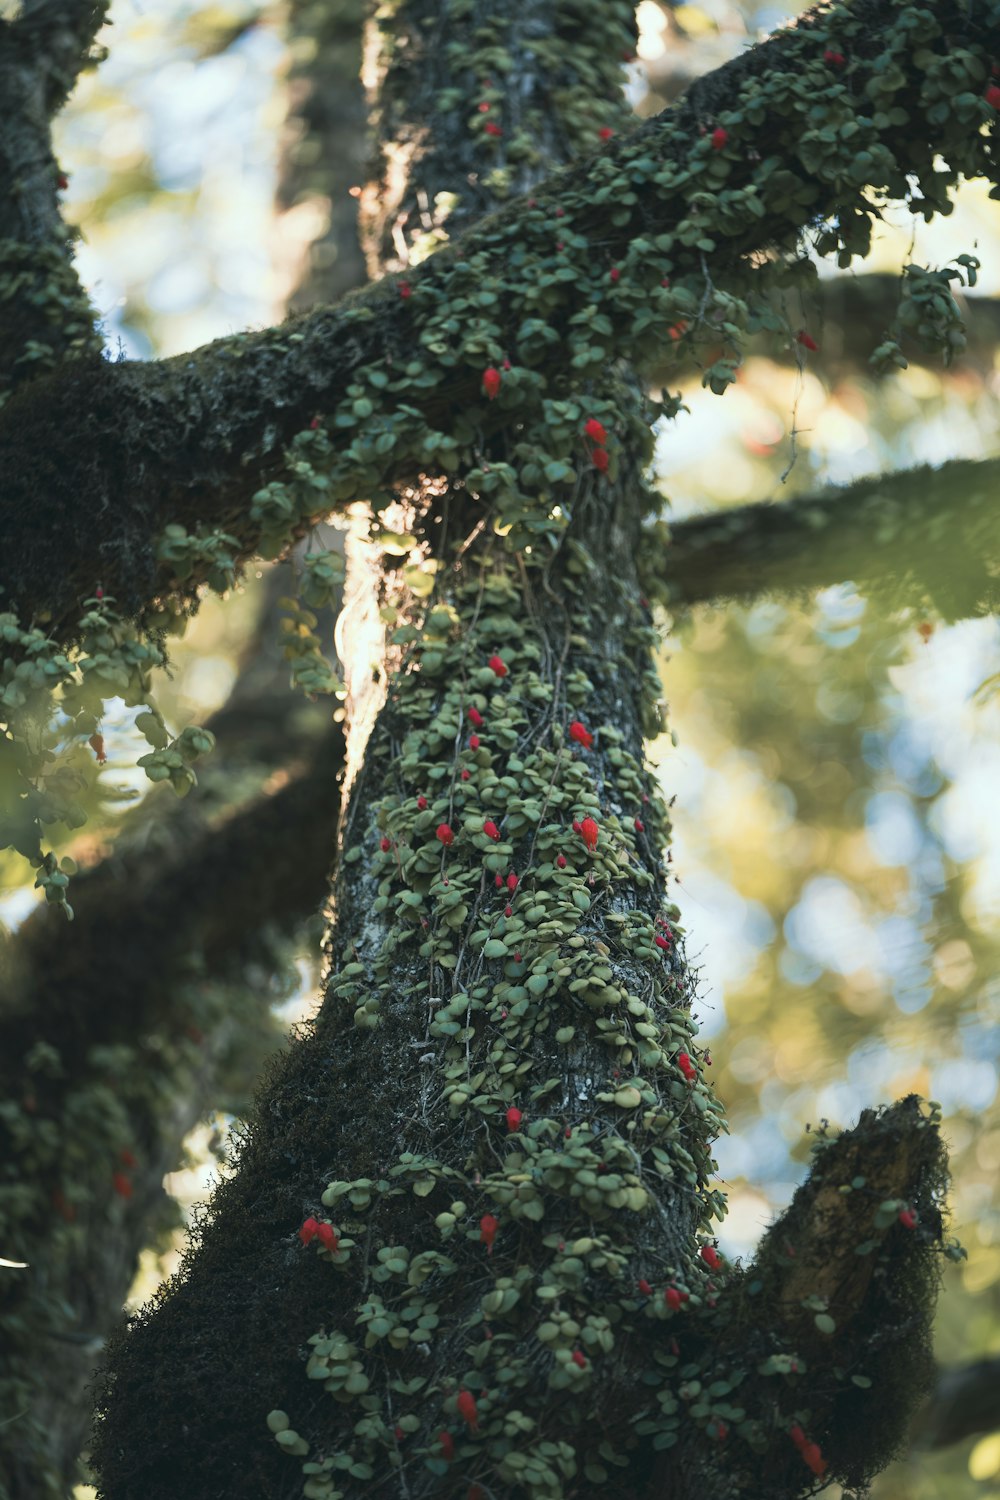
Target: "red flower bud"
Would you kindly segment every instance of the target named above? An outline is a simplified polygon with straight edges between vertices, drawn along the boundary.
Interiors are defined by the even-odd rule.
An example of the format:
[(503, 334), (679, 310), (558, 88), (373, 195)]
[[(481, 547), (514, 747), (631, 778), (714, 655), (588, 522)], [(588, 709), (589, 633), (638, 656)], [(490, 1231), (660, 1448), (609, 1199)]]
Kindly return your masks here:
[(800, 1450), (804, 1462), (816, 1476), (821, 1476), (825, 1473), (827, 1466), (819, 1446), (814, 1443), (807, 1443)]
[(724, 128), (720, 126), (713, 131), (711, 137), (711, 144), (713, 149), (720, 152), (727, 144), (729, 137), (728, 133)]
[(513, 910), (512, 906), (508, 904), (504, 909), (504, 917), (509, 918), (513, 915)]
[(478, 111), (481, 113), (488, 113), (492, 107), (489, 101), (481, 101), (478, 106)]
[(398, 1423), (394, 1428), (394, 1436), (397, 1442), (404, 1440), (404, 1430)]
[(502, 659), (498, 654), (494, 654), (489, 659), (487, 664), (499, 679), (508, 675), (508, 668)]
[(484, 128), (486, 133), (493, 137), (501, 137), (503, 134), (503, 129), (497, 124), (493, 122), (487, 122)]
[(478, 1427), (478, 1416), (475, 1398), (469, 1390), (461, 1389), (457, 1398), (457, 1410), (471, 1431), (475, 1431)]
[(643, 1278), (638, 1281), (638, 1289), (641, 1294), (647, 1296), (652, 1295), (652, 1288), (650, 1284), (646, 1279)]
[(442, 1455), (447, 1462), (452, 1462), (455, 1452), (454, 1441), (451, 1434), (446, 1430), (442, 1430), (438, 1436), (438, 1440)]
[(579, 831), (586, 846), (590, 852), (595, 852), (599, 836), (599, 829), (595, 820), (591, 817), (587, 817), (581, 823)]
[(319, 1223), (312, 1215), (305, 1219), (298, 1232), (299, 1237), (303, 1246), (307, 1246), (317, 1234), (319, 1229)]
[(102, 588), (98, 586), (95, 591), (94, 597), (99, 601), (104, 599), (104, 592)]
[(587, 1361), (581, 1350), (577, 1349), (572, 1352), (572, 1361), (578, 1368), (585, 1369), (587, 1365)]
[(598, 447), (592, 452), (591, 459), (594, 468), (603, 473), (607, 471), (609, 466), (609, 457), (605, 449)]
[(481, 728), (484, 722), (482, 716), (474, 706), (467, 709), (467, 716), (469, 720), (475, 728)]
[(700, 1250), (700, 1257), (710, 1270), (715, 1270), (719, 1269), (722, 1263), (718, 1252), (712, 1245), (703, 1245)]
[(480, 738), (474, 734), (469, 737), (468, 743), (470, 750), (477, 751), (480, 747)]
[(57, 177), (57, 188), (60, 190), (66, 190), (68, 187), (68, 178), (65, 173), (60, 173)]
[(569, 726), (568, 733), (570, 739), (588, 749), (592, 747), (593, 743), (593, 734), (589, 732), (581, 721), (577, 720), (572, 722)]
[(505, 1113), (505, 1117), (508, 1133), (516, 1133), (520, 1126), (523, 1118), (522, 1111), (515, 1106), (510, 1106)]
[(402, 281), (398, 283), (398, 295), (404, 300), (408, 299), (411, 295), (411, 288), (408, 282)]
[(831, 49), (826, 49), (823, 54), (823, 61), (829, 65), (838, 67), (844, 65), (845, 61), (845, 57), (841, 52)]
[(501, 375), (499, 370), (490, 365), (484, 372), (482, 378), (482, 385), (487, 398), (491, 400), (495, 399), (499, 392), (501, 383)]
[(133, 1192), (132, 1183), (125, 1173), (119, 1171), (114, 1173), (113, 1178), (114, 1191), (123, 1198), (127, 1199), (131, 1197)]
[(579, 820), (574, 819), (572, 824), (572, 828), (574, 832), (578, 834), (581, 833), (582, 826)]
[(471, 772), (467, 769), (463, 769), (460, 774), (460, 778), (464, 783), (470, 779)]
[(995, 84), (991, 83), (987, 88), (984, 95), (986, 101), (992, 108), (1000, 110), (1000, 88)]
[(789, 1430), (789, 1435), (796, 1446), (800, 1448), (804, 1446), (808, 1440), (803, 1430), (800, 1425), (794, 1424)]
[(697, 1072), (689, 1056), (686, 1052), (679, 1052), (677, 1059), (677, 1063), (687, 1082), (694, 1082), (697, 1078)]
[(510, 872), (507, 877), (506, 882), (507, 889), (512, 892), (516, 891), (518, 884), (518, 877), (514, 872)]
[(728, 1427), (723, 1421), (717, 1421), (715, 1431), (716, 1440), (720, 1442), (725, 1441), (728, 1435)]
[(594, 442), (601, 445), (605, 445), (607, 441), (607, 435), (606, 430), (601, 422), (595, 418), (589, 418), (585, 424), (584, 431), (586, 435)]
[(497, 889), (502, 889), (504, 884), (503, 878), (499, 873), (495, 875), (495, 885)]
[(320, 425), (320, 420), (318, 416), (312, 419), (310, 423), (310, 429), (315, 431), (319, 429)]
[(655, 935), (654, 941), (657, 947), (668, 951), (670, 947), (670, 942), (666, 936), (659, 933)]
[(601, 140), (609, 140), (614, 134), (613, 129), (607, 126), (600, 128), (598, 133)]
[(88, 743), (93, 750), (98, 763), (103, 765), (107, 760), (104, 739), (101, 734), (96, 732), (89, 737)]
[(428, 805), (427, 798), (422, 794), (417, 797), (417, 808), (421, 811), (426, 810)]
[(634, 825), (635, 831), (641, 833), (645, 831), (645, 826), (641, 819), (637, 816), (634, 820)]
[(134, 1169), (138, 1164), (137, 1160), (133, 1152), (128, 1148), (123, 1148), (119, 1154), (119, 1159), (123, 1166), (130, 1169)]
[(612, 267), (609, 272), (609, 277), (612, 283), (617, 283), (620, 278), (621, 273), (619, 267)]
[(818, 352), (819, 347), (809, 333), (804, 330), (799, 330), (796, 335), (796, 339), (799, 344), (808, 350), (814, 352)]
[(491, 1214), (486, 1214), (480, 1218), (480, 1242), (486, 1245), (488, 1254), (492, 1254), (493, 1245), (499, 1225), (496, 1217)]
[(566, 867), (567, 863), (566, 857), (560, 853), (557, 857), (555, 862), (558, 868), (563, 869)]
[(496, 824), (491, 820), (486, 820), (483, 825), (482, 832), (495, 841), (500, 840), (500, 832)]
[(391, 847), (391, 843), (388, 837), (383, 836), (380, 841), (380, 849), (384, 852), (388, 852)]
[(664, 1299), (671, 1312), (676, 1312), (680, 1309), (683, 1299), (679, 1290), (672, 1286), (665, 1289), (664, 1295)]
[(899, 1211), (898, 1220), (901, 1225), (908, 1230), (914, 1229), (917, 1219), (915, 1212), (910, 1208)]
[(332, 1253), (338, 1252), (339, 1244), (338, 1237), (332, 1225), (328, 1223), (320, 1223), (317, 1229), (317, 1236), (324, 1248)]
[(450, 826), (446, 823), (442, 823), (437, 827), (436, 834), (437, 839), (446, 847), (451, 846), (454, 841), (454, 833)]

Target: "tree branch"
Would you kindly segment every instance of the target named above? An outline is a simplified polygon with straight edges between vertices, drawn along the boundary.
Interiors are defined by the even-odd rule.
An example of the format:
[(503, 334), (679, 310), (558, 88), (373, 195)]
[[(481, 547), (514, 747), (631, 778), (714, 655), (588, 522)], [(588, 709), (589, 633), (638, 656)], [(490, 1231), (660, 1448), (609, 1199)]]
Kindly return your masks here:
[(943, 1448), (963, 1441), (975, 1435), (1000, 1430), (1000, 1355), (940, 1371), (933, 1395), (921, 1412), (915, 1430), (914, 1447), (918, 1450)]
[(59, 211), (58, 192), (63, 185), (51, 148), (50, 120), (68, 95), (80, 70), (91, 62), (90, 47), (107, 11), (107, 0), (25, 0), (16, 20), (0, 22), (0, 263), (0, 407), (12, 388), (57, 363), (87, 354), (98, 358), (101, 345), (94, 328), (94, 315), (72, 265), (70, 240)]
[[(484, 430), (517, 422), (522, 396), (563, 390), (564, 339), (572, 315), (596, 306), (611, 328), (590, 343), (597, 369), (622, 350), (648, 363), (688, 300), (696, 308), (709, 266), (715, 290), (766, 280), (772, 247), (794, 245), (802, 229), (834, 215), (846, 255), (865, 253), (872, 205), (861, 190), (873, 178), (891, 192), (919, 194), (932, 212), (959, 171), (996, 178), (992, 137), (980, 131), (992, 110), (971, 91), (972, 106), (941, 115), (942, 75), (924, 65), (932, 45), (946, 49), (950, 99), (955, 68), (975, 92), (1000, 42), (1000, 11), (994, 2), (983, 12), (939, 2), (915, 31), (899, 23), (912, 13), (902, 0), (875, 0), (862, 7), (824, 7), (695, 84), (679, 105), (612, 142), (599, 156), (555, 174), (534, 201), (517, 201), (472, 228), (458, 241), (407, 273), (412, 295), (402, 302), (397, 284), (383, 283), (276, 329), (236, 336), (160, 364), (98, 364), (61, 370), (14, 397), (0, 418), (0, 453), (8, 478), (4, 512), (8, 546), (0, 582), (25, 618), (48, 613), (58, 634), (71, 633), (78, 605), (98, 577), (135, 612), (169, 585), (155, 561), (155, 538), (167, 522), (226, 527), (249, 555), (258, 543), (261, 527), (247, 516), (255, 490), (283, 473), (285, 447), (320, 410), (354, 440), (337, 452), (332, 491), (315, 506), (352, 500), (420, 471), (430, 452), (401, 440), (401, 409), (467, 448), (469, 416)], [(521, 246), (537, 252), (533, 273), (495, 277), (491, 312), (520, 365), (502, 402), (481, 406), (481, 369), (500, 353), (462, 339), (463, 320), (449, 325), (450, 311)], [(825, 89), (831, 109), (845, 108), (844, 84), (820, 58), (833, 33), (851, 40), (848, 111), (856, 128), (849, 159), (816, 160), (807, 116)], [(358, 415), (350, 388), (368, 366), (392, 377), (380, 391), (365, 392), (367, 415)], [(524, 324), (540, 310), (555, 338), (524, 353)], [(716, 120), (726, 120), (724, 150), (715, 150), (708, 133)], [(855, 184), (854, 151), (875, 157)], [(868, 95), (879, 102), (871, 116), (857, 117), (857, 102)], [(567, 242), (558, 254), (552, 249), (559, 209)], [(906, 124), (897, 124), (891, 105), (906, 99)], [(373, 445), (388, 431), (392, 439), (381, 453)], [(816, 87), (801, 90), (806, 68)]]
[[(737, 1284), (723, 1291), (719, 1306), (733, 1318), (729, 1337), (742, 1352), (748, 1374), (740, 1389), (741, 1405), (756, 1405), (761, 1391), (785, 1413), (775, 1424), (790, 1439), (771, 1449), (761, 1490), (778, 1500), (800, 1495), (805, 1487), (806, 1442), (816, 1445), (815, 1458), (844, 1484), (863, 1488), (903, 1445), (914, 1410), (933, 1382), (931, 1332), (943, 1234), (941, 1211), (947, 1184), (946, 1156), (935, 1118), (926, 1116), (913, 1096), (881, 1111), (865, 1110), (857, 1126), (832, 1140), (820, 1139), (813, 1169), (786, 1211), (767, 1233), (754, 1260)], [(778, 1348), (795, 1354), (770, 1357)]]
[(749, 505), (685, 519), (661, 528), (668, 547), (652, 554), (664, 563), (659, 576), (645, 578), (646, 588), (671, 608), (726, 598), (749, 600), (771, 592), (800, 593), (848, 579), (877, 596), (887, 610), (910, 606), (935, 609), (948, 621), (972, 615), (995, 599), (1000, 573), (1000, 545), (997, 522), (1000, 509), (1000, 459), (977, 462), (958, 462), (862, 479), (849, 488), (775, 504)]

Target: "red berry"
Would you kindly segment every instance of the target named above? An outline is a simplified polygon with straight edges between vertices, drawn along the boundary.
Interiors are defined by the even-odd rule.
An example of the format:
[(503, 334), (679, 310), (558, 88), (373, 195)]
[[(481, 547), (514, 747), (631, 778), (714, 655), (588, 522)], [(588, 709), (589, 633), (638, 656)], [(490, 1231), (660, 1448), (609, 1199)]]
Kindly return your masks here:
[(641, 1294), (647, 1296), (652, 1295), (652, 1288), (650, 1284), (646, 1279), (643, 1278), (638, 1281), (638, 1289)]
[(501, 373), (497, 368), (490, 366), (484, 372), (482, 378), (482, 386), (487, 398), (491, 400), (495, 399), (499, 392), (501, 383)]
[(446, 823), (441, 823), (436, 830), (436, 837), (446, 847), (451, 845), (454, 841), (454, 833), (450, 826)]
[(573, 1351), (571, 1358), (573, 1363), (579, 1368), (583, 1369), (586, 1368), (587, 1362), (583, 1353), (578, 1349)]
[(481, 728), (484, 722), (482, 716), (475, 707), (470, 707), (467, 711), (467, 716), (469, 720), (475, 728)]
[(469, 737), (468, 743), (470, 750), (477, 751), (480, 747), (480, 738), (474, 734)]
[(489, 658), (488, 665), (498, 678), (502, 678), (508, 675), (508, 668), (502, 659), (498, 654), (494, 654)]
[(427, 798), (422, 794), (417, 797), (417, 808), (421, 811), (426, 810), (428, 805)]
[(391, 847), (391, 843), (388, 837), (383, 836), (380, 841), (380, 849), (384, 852), (388, 852)]
[(560, 853), (557, 857), (555, 862), (558, 868), (562, 869), (566, 868), (567, 862), (566, 857)]
[(510, 1106), (505, 1113), (505, 1119), (507, 1127), (509, 1133), (514, 1133), (518, 1131), (523, 1117), (521, 1110), (514, 1106)]
[(491, 820), (486, 820), (483, 825), (483, 833), (495, 841), (500, 840), (500, 832), (496, 824)]
[(711, 143), (714, 150), (721, 151), (727, 144), (729, 137), (728, 133), (724, 128), (720, 126), (713, 131), (711, 137)]

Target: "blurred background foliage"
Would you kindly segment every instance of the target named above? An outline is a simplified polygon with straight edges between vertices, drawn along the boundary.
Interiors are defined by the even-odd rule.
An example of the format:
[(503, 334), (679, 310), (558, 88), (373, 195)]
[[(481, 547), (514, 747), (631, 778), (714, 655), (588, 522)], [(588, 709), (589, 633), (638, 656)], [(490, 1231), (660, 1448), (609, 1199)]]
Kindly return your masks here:
[[(673, 866), (692, 959), (701, 969), (701, 1016), (732, 1130), (716, 1153), (731, 1205), (721, 1242), (729, 1254), (745, 1254), (804, 1174), (810, 1123), (849, 1124), (864, 1106), (915, 1091), (942, 1102), (954, 1171), (954, 1226), (970, 1256), (948, 1272), (938, 1320), (937, 1354), (944, 1365), (1000, 1353), (1000, 1112), (996, 1102), (1000, 1025), (1000, 698), (978, 690), (1000, 667), (1000, 633), (993, 617), (946, 625), (918, 611), (882, 618), (848, 580), (817, 595), (694, 609), (663, 623), (662, 674), (677, 746), (666, 736), (651, 747), (667, 797), (676, 797)], [(278, 4), (117, 1), (104, 66), (84, 78), (57, 131), (67, 213), (80, 230), (79, 260), (113, 356), (164, 356), (279, 317), (339, 204), (313, 184), (275, 211), (277, 176), (310, 147), (285, 126), (290, 75), (309, 61), (287, 44), (287, 14)], [(882, 470), (997, 454), (998, 354), (971, 329), (970, 355), (949, 371), (922, 365), (876, 380), (857, 351), (878, 343), (880, 327), (852, 328), (808, 320), (820, 352), (781, 361), (755, 354), (723, 401), (702, 391), (694, 371), (684, 412), (658, 435), (657, 468), (674, 517), (815, 490)], [(790, 18), (785, 8), (715, 0), (669, 7), (641, 0), (638, 58), (628, 69), (630, 97), (640, 115), (659, 111), (691, 80)], [(187, 1162), (166, 1180), (184, 1212), (206, 1192), (264, 1055), (314, 1003), (318, 941), (315, 921), (281, 956), (271, 1015), (226, 1070), (213, 1111), (189, 1139)], [(226, 603), (210, 597), (175, 650), (158, 700), (175, 732), (225, 704), (266, 603), (266, 568), (251, 573)], [(128, 712), (111, 704), (104, 726), (108, 763), (89, 769), (86, 829), (66, 832), (59, 850), (88, 865), (109, 852), (123, 818), (144, 818), (153, 840), (165, 790), (150, 787), (134, 761), (146, 748)], [(872, 260), (852, 273), (897, 272), (908, 256), (932, 266), (978, 248), (985, 296), (1000, 295), (1000, 207), (975, 185), (963, 188), (952, 217), (916, 227), (902, 211), (882, 223)], [(916, 1448), (876, 1484), (877, 1500), (1000, 1500), (1000, 1433), (931, 1455)], [(37, 900), (19, 862), (0, 855), (0, 921), (13, 930)], [(176, 1263), (182, 1230), (147, 1251), (132, 1297), (140, 1302)], [(258, 791), (251, 772), (217, 789), (220, 811)]]

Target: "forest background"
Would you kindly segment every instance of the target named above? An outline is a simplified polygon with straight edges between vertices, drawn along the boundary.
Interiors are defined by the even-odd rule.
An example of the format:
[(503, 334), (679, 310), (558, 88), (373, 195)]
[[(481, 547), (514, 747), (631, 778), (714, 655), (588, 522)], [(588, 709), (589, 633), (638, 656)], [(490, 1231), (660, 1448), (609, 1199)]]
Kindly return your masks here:
[[(846, 578), (835, 586), (737, 604), (698, 604), (665, 617), (661, 667), (672, 733), (650, 747), (674, 806), (673, 866), (692, 959), (701, 967), (699, 1012), (732, 1131), (715, 1149), (730, 1208), (719, 1239), (727, 1256), (746, 1255), (805, 1173), (808, 1123), (850, 1124), (864, 1105), (914, 1092), (941, 1102), (952, 1159), (954, 1226), (969, 1260), (948, 1268), (935, 1337), (943, 1366), (1000, 1354), (1000, 1118), (996, 1103), (1000, 1002), (997, 958), (1000, 891), (1000, 697), (989, 689), (1000, 662), (996, 619), (942, 621), (932, 612), (884, 609)], [(111, 54), (97, 73), (85, 75), (57, 125), (57, 155), (68, 180), (63, 204), (81, 233), (77, 265), (102, 318), (108, 347), (134, 357), (173, 355), (226, 333), (277, 321), (309, 270), (331, 297), (361, 278), (349, 224), (361, 171), (358, 103), (344, 110), (342, 151), (335, 163), (310, 161), (285, 123), (298, 60), (278, 10), (234, 5), (115, 5)], [(674, 519), (766, 496), (788, 498), (898, 467), (996, 456), (1000, 387), (989, 298), (1000, 295), (1000, 206), (969, 184), (951, 217), (916, 227), (904, 214), (883, 223), (860, 276), (829, 278), (803, 316), (811, 339), (777, 361), (755, 354), (722, 402), (689, 370), (683, 411), (658, 437), (657, 478)], [(318, 924), (269, 935), (244, 972), (266, 1004), (248, 1011), (165, 1186), (186, 1214), (220, 1168), (265, 1053), (315, 1004)], [(261, 566), (224, 603), (209, 597), (174, 656), (158, 701), (175, 730), (224, 709), (240, 673), (283, 674), (273, 661), (274, 570)], [(892, 311), (887, 281), (908, 255), (935, 266), (973, 249), (983, 261), (966, 352), (949, 371), (929, 362), (877, 379), (866, 364), (880, 311)], [(690, 80), (782, 23), (788, 11), (715, 1), (666, 10), (641, 0), (639, 57), (628, 71), (636, 111), (655, 114)], [(163, 789), (152, 790), (135, 762), (145, 747), (130, 710), (111, 707), (103, 727), (107, 759), (88, 802), (89, 824), (58, 847), (86, 867), (107, 851), (124, 819), (154, 834)], [(980, 1434), (961, 1445), (914, 1453), (877, 1481), (877, 1500), (1000, 1500), (1000, 1434)], [(40, 898), (11, 852), (0, 856), (0, 921), (14, 931)], [(131, 1299), (140, 1303), (175, 1265), (184, 1230), (178, 1221), (147, 1247)], [(219, 786), (205, 766), (213, 817), (257, 790), (267, 750)], [(282, 733), (317, 737), (327, 710), (301, 701), (281, 719)], [(331, 617), (322, 617), (323, 647), (333, 655)]]

